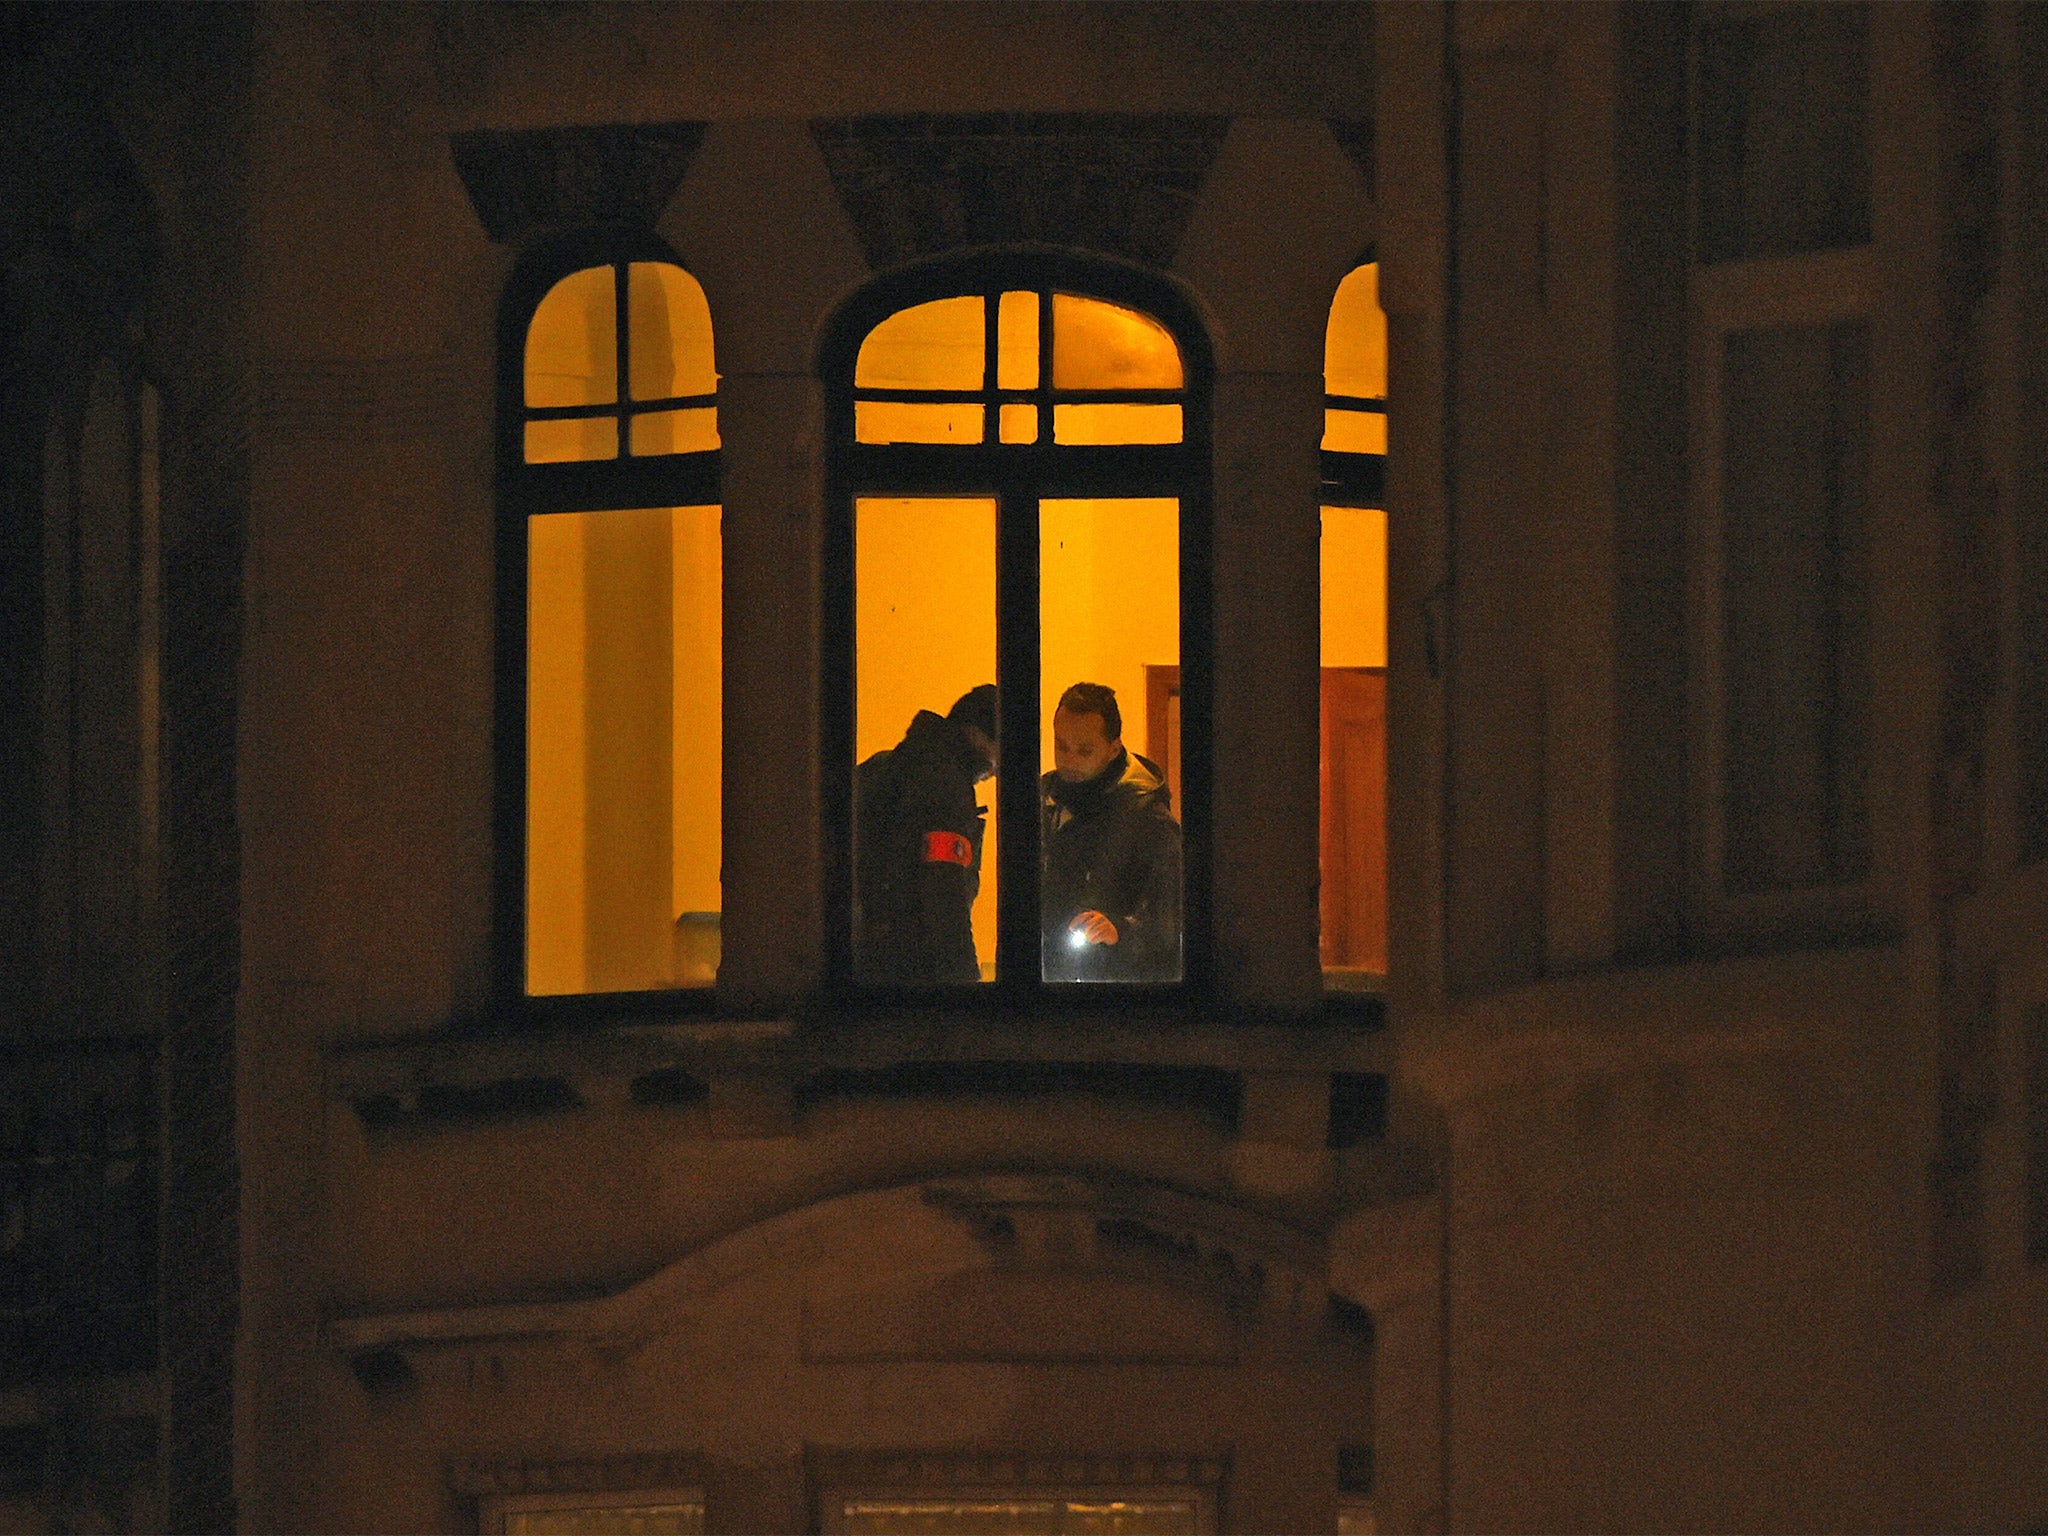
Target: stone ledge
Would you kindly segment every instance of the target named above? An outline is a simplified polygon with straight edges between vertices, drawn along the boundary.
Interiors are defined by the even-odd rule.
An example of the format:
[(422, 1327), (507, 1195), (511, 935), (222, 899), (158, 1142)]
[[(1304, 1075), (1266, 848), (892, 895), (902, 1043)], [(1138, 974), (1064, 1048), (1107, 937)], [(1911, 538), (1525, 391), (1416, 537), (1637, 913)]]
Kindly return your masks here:
[(1389, 1037), (1376, 1024), (1226, 1025), (1122, 1016), (1021, 1024), (951, 1018), (882, 1018), (870, 1022), (803, 1027), (786, 1020), (705, 1021), (602, 1025), (584, 1030), (490, 1037), (437, 1035), (332, 1045), (324, 1056), (329, 1095), (358, 1107), (387, 1105), (390, 1119), (419, 1115), (425, 1101), (474, 1099), (474, 1114), (537, 1113), (586, 1105), (726, 1103), (733, 1084), (794, 1086), (804, 1076), (922, 1064), (1060, 1064), (1204, 1069), (1246, 1074), (1261, 1080), (1389, 1071), (1393, 1062)]

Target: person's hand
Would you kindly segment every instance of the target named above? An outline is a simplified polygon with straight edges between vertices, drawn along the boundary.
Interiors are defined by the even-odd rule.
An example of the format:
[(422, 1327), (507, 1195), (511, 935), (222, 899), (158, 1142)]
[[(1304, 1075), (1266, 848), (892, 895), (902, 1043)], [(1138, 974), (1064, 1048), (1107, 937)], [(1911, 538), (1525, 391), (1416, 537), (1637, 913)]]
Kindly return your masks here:
[(1079, 913), (1068, 923), (1068, 933), (1078, 935), (1088, 943), (1112, 946), (1118, 942), (1119, 934), (1113, 922), (1103, 912), (1090, 910)]

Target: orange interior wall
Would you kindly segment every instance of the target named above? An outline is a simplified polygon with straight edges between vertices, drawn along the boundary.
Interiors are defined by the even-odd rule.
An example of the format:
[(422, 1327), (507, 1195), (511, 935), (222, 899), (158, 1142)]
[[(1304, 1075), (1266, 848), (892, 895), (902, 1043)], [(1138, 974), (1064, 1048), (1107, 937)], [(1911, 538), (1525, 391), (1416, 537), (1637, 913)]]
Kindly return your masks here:
[(720, 848), (720, 580), (717, 507), (694, 507), (547, 515), (529, 524), (527, 986), (534, 995), (708, 984), (716, 965), (715, 927), (676, 924), (680, 912), (716, 913)]
[(1041, 772), (1053, 767), (1052, 719), (1059, 695), (1075, 681), (1104, 683), (1116, 691), (1128, 747), (1145, 751), (1145, 666), (1180, 663), (1179, 504), (1174, 498), (1145, 499), (1048, 500), (1041, 503)]

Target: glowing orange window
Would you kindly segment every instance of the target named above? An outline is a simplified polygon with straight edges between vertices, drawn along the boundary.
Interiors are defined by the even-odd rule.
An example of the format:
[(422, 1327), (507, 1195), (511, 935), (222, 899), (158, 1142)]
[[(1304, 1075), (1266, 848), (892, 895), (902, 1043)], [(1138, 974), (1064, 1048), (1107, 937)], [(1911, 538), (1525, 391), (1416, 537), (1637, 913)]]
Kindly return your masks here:
[[(1094, 982), (1172, 986), (1186, 979), (1187, 914), (1183, 831), (1187, 794), (1206, 774), (1206, 636), (1184, 631), (1184, 573), (1207, 483), (1206, 399), (1186, 345), (1200, 334), (1167, 293), (1091, 292), (1018, 258), (1002, 280), (906, 295), (837, 342), (843, 409), (835, 450), (846, 494), (828, 591), (848, 653), (831, 685), (848, 703), (837, 754), (849, 768), (845, 975), (857, 987), (991, 986), (1016, 992)], [(940, 873), (972, 902), (940, 925), (899, 864), (910, 847), (893, 817), (900, 765), (951, 753), (972, 766), (964, 725), (1000, 709), (975, 809), (963, 807), (960, 873)], [(1087, 850), (1129, 799), (1115, 846), (1132, 850), (1113, 873), (1091, 869)], [(1090, 800), (1081, 786), (1110, 771), (1121, 790)], [(1182, 713), (1183, 659), (1197, 682)], [(993, 683), (1001, 703), (972, 704)]]
[(683, 268), (666, 262), (632, 261), (589, 267), (559, 278), (534, 309), (525, 336), (522, 451), (527, 464), (581, 462), (683, 454), (717, 449), (716, 384), (710, 313), (701, 285)]
[(1369, 990), (1387, 970), (1386, 716), (1387, 517), (1383, 491), (1386, 446), (1386, 322), (1378, 300), (1378, 265), (1365, 263), (1346, 276), (1332, 301), (1326, 333), (1326, 383), (1321, 522), (1321, 683), (1320, 944), (1326, 988)]
[(655, 259), (649, 242), (619, 258), (540, 273), (507, 297), (520, 368), (506, 379), (501, 590), (524, 595), (515, 610), (523, 770), (501, 823), (522, 829), (517, 848), (501, 861), (501, 910), (520, 943), (509, 946), (505, 990), (523, 998), (709, 988), (721, 957), (722, 550), (713, 330), (704, 292), (675, 262)]

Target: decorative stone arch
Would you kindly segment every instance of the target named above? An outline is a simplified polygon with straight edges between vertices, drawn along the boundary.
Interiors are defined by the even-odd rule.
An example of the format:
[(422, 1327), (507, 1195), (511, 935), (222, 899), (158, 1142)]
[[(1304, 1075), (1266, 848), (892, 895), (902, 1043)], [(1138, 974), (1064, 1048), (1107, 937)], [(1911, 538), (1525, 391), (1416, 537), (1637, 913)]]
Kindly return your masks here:
[[(707, 1457), (715, 1501), (719, 1459), (760, 1462), (804, 1445), (808, 1464), (943, 1445), (985, 1453), (1237, 1457), (1242, 1481), (1280, 1483), (1291, 1499), (1335, 1498), (1340, 1454), (1350, 1481), (1377, 1460), (1381, 1522), (1402, 1527), (1425, 1519), (1435, 1503), (1435, 1203), (1390, 1189), (1388, 1205), (1339, 1221), (1332, 1236), (1213, 1194), (1103, 1170), (945, 1172), (845, 1193), (783, 1211), (678, 1257), (638, 1282), (595, 1298), (345, 1316), (328, 1325), (326, 1340), (389, 1413), (456, 1394), (479, 1406), (451, 1439), (423, 1419), (416, 1438), (450, 1466), (484, 1455), (584, 1457), (622, 1452)], [(609, 1436), (577, 1441), (559, 1426), (591, 1421), (576, 1396), (642, 1405)], [(521, 1448), (534, 1422), (522, 1393), (551, 1393), (548, 1445)], [(1378, 1360), (1390, 1348), (1404, 1370), (1388, 1382)], [(1117, 1398), (1115, 1413), (1061, 1394)], [(676, 1384), (711, 1383), (702, 1402)], [(1275, 1474), (1273, 1442), (1294, 1459)], [(1151, 1383), (1134, 1406), (1131, 1382)], [(1271, 1422), (1299, 1410), (1300, 1426)]]

